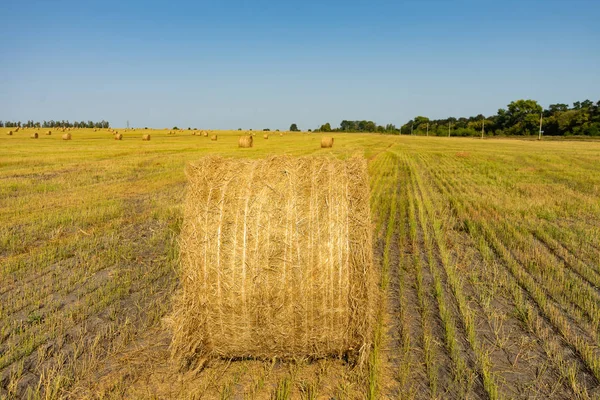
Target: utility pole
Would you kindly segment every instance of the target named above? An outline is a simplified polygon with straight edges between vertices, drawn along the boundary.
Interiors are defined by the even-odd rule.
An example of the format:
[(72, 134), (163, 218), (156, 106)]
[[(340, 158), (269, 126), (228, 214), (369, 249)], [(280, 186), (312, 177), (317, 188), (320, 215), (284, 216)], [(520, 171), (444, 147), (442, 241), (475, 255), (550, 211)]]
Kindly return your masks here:
[(543, 114), (540, 114), (540, 122), (539, 133), (538, 140), (541, 140), (542, 138), (542, 130), (543, 118)]
[(448, 137), (450, 137), (451, 122), (449, 120), (448, 127)]
[(482, 120), (482, 124), (481, 139), (485, 138), (484, 137), (484, 129), (485, 119)]
[(427, 123), (427, 132), (426, 136), (428, 137), (428, 133), (429, 123)]
[(413, 128), (414, 124), (411, 124), (411, 135), (413, 135)]
[(130, 126), (129, 121), (128, 119), (127, 121), (127, 128), (128, 130)]

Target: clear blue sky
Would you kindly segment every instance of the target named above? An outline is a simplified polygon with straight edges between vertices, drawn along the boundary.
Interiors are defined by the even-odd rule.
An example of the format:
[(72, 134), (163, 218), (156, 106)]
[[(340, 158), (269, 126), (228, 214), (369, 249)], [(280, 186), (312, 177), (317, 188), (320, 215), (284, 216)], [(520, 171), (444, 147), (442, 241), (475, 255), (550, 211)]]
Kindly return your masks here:
[(133, 126), (220, 128), (287, 129), (293, 121), (305, 130), (329, 121), (335, 127), (344, 119), (364, 119), (400, 125), (418, 114), (437, 119), (448, 116), (491, 115), (514, 99), (532, 98), (544, 105), (589, 99), (600, 100), (600, 0), (542, 1), (283, 1), (166, 1), (0, 0), (0, 120), (50, 119), (107, 120), (114, 126), (124, 126), (128, 119)]

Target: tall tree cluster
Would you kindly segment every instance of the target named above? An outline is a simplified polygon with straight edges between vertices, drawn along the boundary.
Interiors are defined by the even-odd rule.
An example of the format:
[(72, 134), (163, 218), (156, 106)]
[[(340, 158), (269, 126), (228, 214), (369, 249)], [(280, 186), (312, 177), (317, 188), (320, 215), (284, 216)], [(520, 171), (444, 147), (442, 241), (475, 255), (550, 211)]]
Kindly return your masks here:
[(552, 104), (546, 110), (534, 100), (517, 100), (510, 103), (506, 108), (499, 109), (496, 115), (486, 116), (480, 114), (476, 116), (456, 118), (452, 117), (432, 120), (426, 117), (419, 116), (409, 121), (401, 127), (401, 134), (414, 134), (421, 135), (426, 134), (440, 136), (480, 136), (483, 128), (486, 135), (516, 135), (520, 136), (537, 135), (540, 127), (540, 119), (542, 119), (542, 129), (544, 135), (560, 136), (577, 135), (600, 136), (600, 101), (595, 103), (589, 100), (574, 103), (572, 108), (565, 104)]
[(450, 117), (442, 119), (430, 119), (424, 116), (417, 116), (398, 128), (392, 124), (378, 125), (372, 121), (355, 121), (343, 120), (338, 128), (332, 128), (328, 122), (319, 127), (314, 131), (327, 132), (374, 132), (394, 134), (445, 136), (480, 136), (483, 132), (487, 135), (510, 136), (518, 136), (537, 135), (540, 127), (540, 118), (544, 135), (560, 136), (577, 135), (600, 136), (600, 101), (595, 103), (589, 100), (574, 103), (571, 107), (566, 104), (552, 104), (546, 110), (534, 100), (517, 100), (512, 102), (505, 108), (499, 109), (496, 115), (489, 116), (479, 115), (468, 117)]
[(347, 120), (343, 120), (340, 124), (340, 128), (332, 128), (330, 123), (326, 123), (314, 130), (317, 132), (374, 132), (396, 134), (400, 132), (395, 125), (391, 124), (384, 125), (377, 125), (374, 121), (361, 120), (351, 121)]

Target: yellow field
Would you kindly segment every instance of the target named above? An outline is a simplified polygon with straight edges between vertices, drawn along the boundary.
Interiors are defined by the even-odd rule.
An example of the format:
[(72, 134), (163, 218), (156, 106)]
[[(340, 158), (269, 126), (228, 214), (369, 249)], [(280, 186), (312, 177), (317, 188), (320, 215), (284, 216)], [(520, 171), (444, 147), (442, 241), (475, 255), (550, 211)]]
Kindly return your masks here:
[[(217, 142), (184, 130), (169, 136), (166, 131), (123, 131), (123, 141), (115, 141), (108, 131), (72, 130), (72, 141), (61, 141), (62, 132), (39, 128), (40, 138), (31, 140), (32, 128), (7, 135), (8, 128), (0, 128), (0, 398), (308, 398), (596, 398), (600, 391), (600, 142), (493, 140), (348, 134), (336, 134), (333, 149), (320, 149), (321, 134), (271, 132), (267, 141), (257, 132), (253, 149), (237, 148), (238, 131), (218, 132)], [(214, 360), (202, 371), (179, 371), (169, 360), (170, 333), (165, 323), (178, 282), (177, 244), (185, 189), (184, 164), (210, 153), (233, 157), (262, 157), (273, 154), (330, 154), (344, 158), (359, 153), (369, 160), (376, 260), (382, 272), (381, 287), (386, 296), (379, 311), (375, 345), (369, 365), (358, 369), (342, 360), (278, 362)], [(151, 142), (142, 141), (143, 133), (151, 133)]]

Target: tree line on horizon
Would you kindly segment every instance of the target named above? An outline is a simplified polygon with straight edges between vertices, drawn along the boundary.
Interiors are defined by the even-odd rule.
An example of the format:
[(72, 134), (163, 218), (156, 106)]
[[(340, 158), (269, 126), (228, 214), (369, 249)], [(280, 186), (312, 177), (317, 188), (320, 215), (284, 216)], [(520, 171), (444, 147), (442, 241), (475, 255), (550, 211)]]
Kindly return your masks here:
[(446, 136), (481, 136), (483, 128), (484, 135), (503, 136), (517, 136), (538, 135), (541, 118), (543, 135), (556, 136), (583, 135), (588, 136), (600, 136), (600, 100), (595, 103), (589, 100), (574, 102), (570, 108), (567, 104), (551, 104), (546, 110), (534, 100), (517, 100), (508, 104), (507, 108), (502, 108), (494, 115), (487, 117), (481, 114), (469, 117), (434, 119), (422, 116), (417, 116), (398, 128), (394, 124), (379, 125), (372, 121), (353, 121), (343, 120), (338, 128), (332, 128), (330, 123), (326, 123), (314, 130), (318, 132), (375, 132), (391, 134)]
[(0, 120), (0, 127), (46, 128), (103, 128), (105, 129), (110, 127), (110, 122), (103, 120), (98, 122), (90, 121), (75, 121), (71, 122), (67, 120), (56, 121), (52, 120), (39, 122), (39, 121), (28, 120), (27, 122), (15, 121), (4, 121)]

